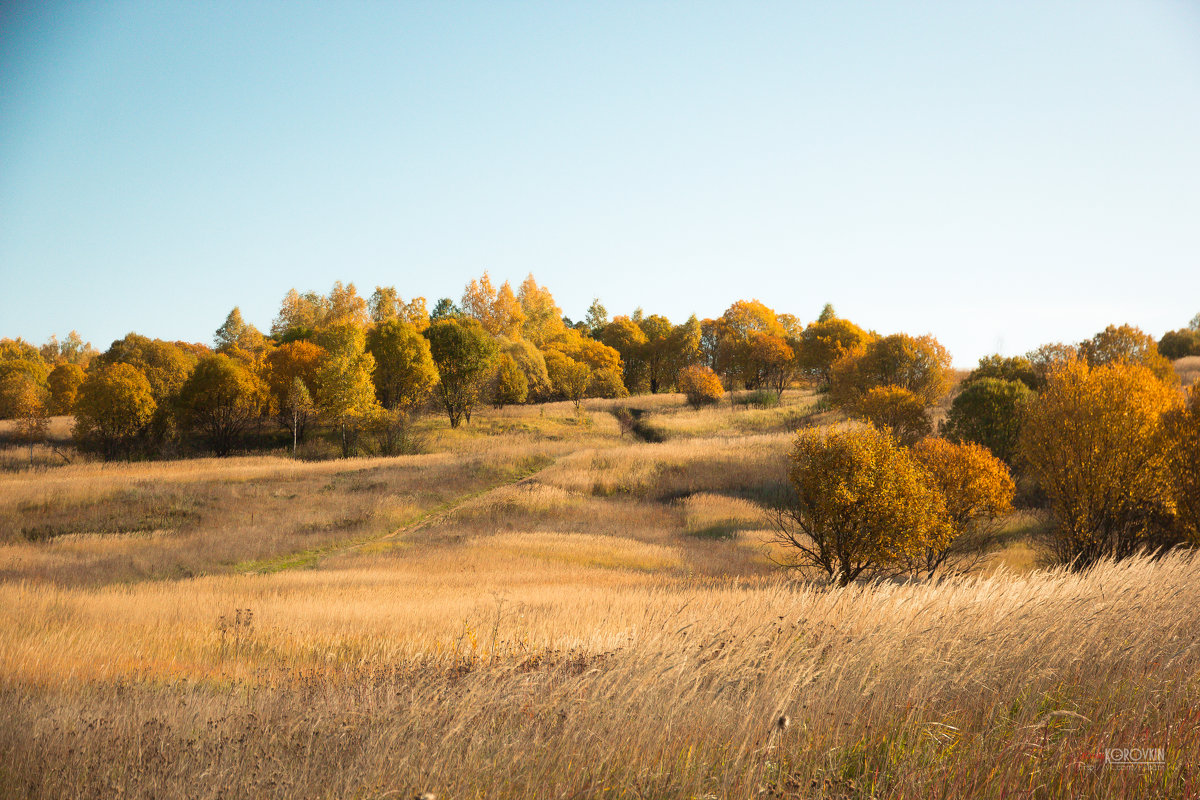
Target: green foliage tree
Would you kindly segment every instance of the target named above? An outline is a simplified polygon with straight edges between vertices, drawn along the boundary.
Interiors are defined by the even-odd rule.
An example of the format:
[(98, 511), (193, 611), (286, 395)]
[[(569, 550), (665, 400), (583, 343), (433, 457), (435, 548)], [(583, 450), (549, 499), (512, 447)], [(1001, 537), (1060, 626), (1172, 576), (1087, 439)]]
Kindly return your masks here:
[(1171, 360), (1200, 355), (1200, 331), (1188, 328), (1166, 332), (1158, 343), (1158, 349), (1161, 355)]
[(435, 393), (447, 413), (452, 428), (457, 428), (464, 418), (469, 422), (471, 413), (478, 400), (481, 388), (489, 373), (498, 346), (476, 319), (450, 318), (436, 320), (425, 333), (430, 342), (431, 354), (440, 376)]
[(584, 321), (586, 327), (593, 338), (599, 338), (603, 330), (609, 323), (608, 311), (598, 298), (594, 298), (586, 313)]
[(1041, 383), (1038, 374), (1030, 360), (1024, 356), (1006, 357), (997, 354), (980, 358), (979, 365), (963, 380), (964, 384), (987, 378), (1008, 381), (1019, 381), (1034, 391)]
[(121, 455), (129, 456), (138, 438), (154, 416), (156, 404), (150, 382), (139, 370), (126, 363), (107, 364), (94, 362), (89, 368), (84, 381), (80, 386), (74, 411), (76, 422), (73, 435), (79, 443), (85, 445), (95, 444), (109, 461)]
[(1052, 559), (1078, 568), (1089, 566), (1103, 558), (1124, 558), (1143, 548), (1162, 545), (1161, 532), (1173, 513), (1167, 452), (1162, 435), (1162, 416), (1180, 402), (1178, 392), (1157, 378), (1147, 367), (1120, 360), (1093, 367), (1078, 359), (1052, 372), (1048, 383), (1028, 407), (1018, 449), (1031, 474), (1045, 492), (1055, 527), (1048, 542)]
[(827, 431), (808, 430), (798, 433), (790, 454), (789, 478), (794, 493), (778, 514), (775, 541), (778, 562), (785, 566), (817, 568), (843, 587), (858, 578), (892, 574), (905, 570), (912, 558), (945, 546), (951, 535), (946, 520), (945, 502), (915, 459), (888, 434), (870, 425), (852, 429)]
[(429, 341), (411, 324), (394, 319), (378, 324), (368, 333), (366, 348), (375, 360), (374, 382), (378, 399), (383, 407), (390, 410), (398, 409), (408, 413), (421, 406), (430, 396), (438, 380), (438, 372), (432, 357)]
[(239, 361), (224, 354), (217, 354), (201, 359), (182, 388), (178, 401), (181, 421), (185, 429), (198, 434), (206, 440), (210, 449), (218, 456), (228, 455), (236, 446), (243, 435), (259, 418), (268, 400), (268, 390), (260, 378)]
[(1009, 466), (1014, 463), (1025, 410), (1035, 395), (1024, 382), (988, 377), (969, 381), (951, 403), (942, 431), (945, 437), (957, 443), (971, 442), (984, 446)]

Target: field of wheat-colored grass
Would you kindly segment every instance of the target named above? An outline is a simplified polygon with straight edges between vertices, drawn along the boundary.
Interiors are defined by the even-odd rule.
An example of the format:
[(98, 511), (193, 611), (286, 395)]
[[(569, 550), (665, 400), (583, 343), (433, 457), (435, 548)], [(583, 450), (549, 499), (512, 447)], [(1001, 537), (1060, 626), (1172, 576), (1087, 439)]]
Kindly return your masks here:
[[(427, 419), (428, 454), (312, 463), (274, 456), (113, 465), (87, 463), (0, 473), (0, 795), (31, 797), (308, 797), (575, 798), (1194, 797), (1200, 788), (1200, 617), (1192, 607), (1200, 561), (1188, 553), (1109, 564), (1083, 574), (1038, 570), (1029, 539), (1040, 520), (1024, 512), (1005, 521), (994, 557), (970, 576), (941, 582), (875, 583), (840, 589), (780, 571), (771, 561), (768, 508), (783, 487), (789, 409), (811, 407), (812, 396), (797, 394), (776, 408), (688, 410), (677, 395), (587, 402), (581, 415), (570, 404), (482, 411), (461, 431)], [(1121, 769), (1102, 763), (1111, 747), (1163, 747), (1165, 766)], [(618, 418), (629, 407), (666, 432), (659, 443), (644, 441)]]

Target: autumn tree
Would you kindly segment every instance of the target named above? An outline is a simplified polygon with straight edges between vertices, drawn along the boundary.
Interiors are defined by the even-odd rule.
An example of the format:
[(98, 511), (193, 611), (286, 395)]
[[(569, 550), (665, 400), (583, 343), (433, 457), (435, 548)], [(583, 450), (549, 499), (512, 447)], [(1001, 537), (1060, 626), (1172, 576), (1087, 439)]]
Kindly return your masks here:
[(935, 405), (949, 389), (951, 381), (951, 357), (948, 351), (930, 335), (916, 337), (901, 333), (870, 340), (860, 348), (844, 355), (834, 364), (832, 372), (832, 398), (836, 404), (851, 407), (863, 395), (873, 387), (891, 385), (907, 389), (928, 405)]
[(537, 346), (543, 347), (565, 328), (562, 318), (562, 312), (555, 302), (553, 297), (547, 288), (537, 284), (531, 273), (521, 284), (517, 295), (525, 320), (523, 324), (523, 336)]
[(463, 313), (478, 320), (487, 332), (493, 335), (502, 335), (510, 339), (521, 338), (526, 316), (522, 306), (508, 282), (504, 282), (498, 290), (494, 288), (486, 270), (480, 279), (471, 281), (467, 286), (462, 297), (462, 306)]
[(374, 381), (377, 397), (384, 408), (408, 413), (417, 408), (427, 400), (438, 380), (438, 373), (431, 354), (429, 341), (411, 324), (395, 319), (378, 324), (367, 335), (367, 350), (375, 359)]
[(1029, 358), (1024, 356), (1004, 357), (998, 354), (993, 354), (980, 359), (977, 367), (968, 374), (962, 383), (966, 384), (983, 379), (994, 379), (1006, 381), (1017, 381), (1034, 390), (1042, 383), (1037, 371)]
[(449, 317), (435, 321), (425, 333), (430, 342), (431, 354), (440, 376), (435, 393), (446, 411), (452, 428), (457, 428), (465, 417), (469, 423), (471, 413), (478, 400), (481, 389), (489, 373), (492, 361), (497, 351), (496, 343), (476, 320)]
[(309, 420), (316, 411), (316, 406), (307, 384), (299, 375), (295, 375), (281, 401), (279, 407), (282, 418), (286, 420), (293, 437), (292, 448), (292, 454), (296, 454), (300, 436)]
[(349, 457), (354, 450), (359, 430), (377, 405), (372, 377), (375, 367), (374, 357), (365, 350), (365, 335), (358, 325), (347, 325), (334, 328), (323, 340), (328, 353), (316, 374), (317, 404), (319, 410), (339, 431), (343, 457)]
[(649, 380), (643, 356), (647, 343), (647, 337), (641, 326), (626, 316), (617, 316), (601, 330), (600, 341), (617, 351), (622, 363), (622, 379), (625, 386), (632, 392), (639, 392), (649, 387)]
[(584, 323), (593, 338), (599, 339), (603, 330), (609, 324), (609, 318), (608, 311), (598, 298), (594, 298), (585, 315)]
[(324, 348), (310, 341), (296, 340), (282, 344), (270, 351), (266, 357), (266, 380), (271, 396), (271, 407), (278, 416), (278, 422), (284, 428), (292, 432), (294, 439), (303, 440), (307, 426), (313, 415), (311, 408), (298, 416), (289, 404), (288, 398), (293, 392), (294, 381), (298, 379), (303, 383), (310, 399), (315, 396), (317, 384), (317, 373), (327, 354)]
[(1179, 404), (1178, 392), (1161, 381), (1147, 367), (1119, 360), (1094, 367), (1077, 359), (1052, 372), (1046, 386), (1028, 406), (1018, 448), (1031, 473), (1046, 494), (1054, 526), (1049, 543), (1052, 557), (1058, 562), (1084, 568), (1105, 557), (1121, 558), (1162, 543), (1160, 534), (1172, 511), (1169, 463), (1162, 436), (1162, 414)]
[(1200, 544), (1200, 383), (1190, 387), (1187, 404), (1168, 411), (1163, 419), (1165, 447), (1168, 462), (1167, 471), (1180, 527), (1193, 544)]
[(1073, 360), (1079, 357), (1079, 349), (1074, 345), (1056, 342), (1044, 344), (1026, 354), (1025, 358), (1030, 362), (1036, 377), (1035, 385), (1030, 388), (1040, 390), (1048, 380), (1051, 373)]
[(581, 410), (581, 403), (586, 394), (592, 379), (592, 370), (585, 362), (578, 361), (556, 350), (547, 353), (546, 362), (552, 385), (558, 394), (574, 403), (577, 411)]
[(1169, 359), (1175, 360), (1187, 357), (1200, 355), (1200, 331), (1189, 328), (1167, 331), (1159, 341), (1157, 346), (1161, 355)]
[(1007, 467), (984, 447), (976, 444), (957, 444), (941, 438), (929, 437), (912, 446), (912, 454), (928, 473), (944, 502), (949, 535), (918, 554), (912, 563), (913, 572), (930, 577), (956, 560), (960, 569), (972, 565), (986, 552), (996, 530), (998, 518), (1012, 510), (1015, 484)]
[(819, 388), (828, 389), (831, 381), (832, 365), (843, 356), (857, 349), (867, 341), (869, 335), (852, 322), (833, 316), (832, 307), (827, 305), (828, 316), (822, 311), (822, 318), (807, 326), (801, 334), (798, 357), (799, 366), (816, 379)]
[(47, 382), (50, 395), (49, 404), (49, 413), (56, 415), (70, 414), (73, 408), (79, 387), (83, 382), (85, 374), (83, 368), (74, 362), (65, 361), (60, 363), (50, 372)]
[(156, 406), (164, 407), (176, 397), (199, 359), (191, 352), (174, 343), (130, 333), (122, 339), (114, 341), (109, 349), (94, 359), (100, 364), (111, 365), (121, 363), (130, 365), (142, 373), (150, 385)]
[(1171, 363), (1159, 353), (1157, 343), (1150, 335), (1133, 326), (1127, 325), (1116, 326), (1112, 325), (1079, 345), (1080, 356), (1093, 366), (1121, 362), (1144, 365), (1161, 380), (1173, 382), (1178, 378)]
[(891, 385), (871, 388), (857, 403), (852, 411), (853, 415), (889, 431), (901, 445), (911, 445), (928, 435), (931, 430), (931, 421), (921, 400), (909, 390)]
[(496, 358), (493, 373), (490, 382), (490, 395), (493, 406), (498, 409), (508, 405), (520, 404), (525, 402), (529, 393), (529, 384), (525, 373), (509, 353), (502, 351)]
[(789, 567), (810, 567), (823, 571), (839, 585), (846, 586), (858, 578), (892, 574), (905, 569), (909, 560), (929, 550), (944, 547), (950, 535), (946, 519), (945, 502), (911, 454), (885, 433), (869, 425), (847, 430), (806, 430), (798, 433), (791, 451), (789, 477), (793, 491), (789, 501), (779, 511), (774, 541), (779, 563)]
[(522, 371), (526, 380), (528, 401), (546, 400), (552, 394), (553, 389), (546, 366), (544, 354), (530, 342), (523, 340), (509, 340), (503, 337), (497, 337), (498, 349), (508, 355)]
[(261, 351), (265, 345), (264, 337), (254, 326), (245, 322), (241, 314), (239, 307), (235, 306), (229, 314), (224, 322), (217, 330), (214, 335), (214, 347), (218, 352), (233, 355), (242, 352), (252, 354)]
[(1035, 395), (1024, 382), (1017, 380), (1004, 380), (993, 376), (969, 381), (953, 399), (942, 430), (943, 435), (952, 441), (960, 443), (975, 443), (985, 447), (1006, 464), (1013, 465), (1016, 456), (1018, 442), (1026, 408)]
[(651, 315), (642, 319), (638, 325), (644, 335), (645, 340), (642, 346), (641, 357), (645, 367), (651, 393), (656, 393), (669, 387), (674, 361), (671, 351), (671, 343), (670, 336), (673, 326), (666, 317), (659, 315)]
[(202, 436), (216, 455), (224, 456), (229, 454), (252, 424), (258, 420), (268, 399), (268, 390), (260, 378), (239, 361), (224, 354), (216, 354), (201, 360), (182, 387), (178, 401), (183, 427)]
[(688, 403), (695, 408), (718, 403), (724, 393), (720, 379), (712, 369), (702, 364), (694, 364), (681, 369), (676, 381), (680, 391), (685, 394)]
[(19, 382), (10, 399), (12, 417), (15, 421), (16, 441), (28, 445), (30, 467), (34, 460), (34, 448), (36, 444), (45, 441), (49, 425), (49, 392), (31, 379), (25, 378)]
[(112, 364), (92, 363), (79, 390), (74, 411), (75, 420), (74, 437), (82, 444), (95, 444), (107, 460), (130, 454), (136, 441), (155, 414), (156, 404), (150, 382), (137, 368), (122, 362)]
[(754, 370), (754, 383), (767, 386), (773, 390), (777, 396), (781, 397), (784, 390), (791, 382), (796, 372), (796, 360), (794, 351), (784, 337), (756, 331), (750, 334), (749, 344), (749, 363)]

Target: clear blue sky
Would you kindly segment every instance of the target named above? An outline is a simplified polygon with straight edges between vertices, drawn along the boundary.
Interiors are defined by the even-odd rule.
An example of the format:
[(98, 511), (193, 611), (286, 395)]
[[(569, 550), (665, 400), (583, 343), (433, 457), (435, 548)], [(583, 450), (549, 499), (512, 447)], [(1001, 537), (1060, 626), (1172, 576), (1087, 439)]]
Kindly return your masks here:
[(1079, 340), (1111, 322), (1132, 322), (1157, 335), (1200, 312), (1200, 5), (1162, 0), (974, 3), (669, 2), (665, 3), (201, 2), (6, 3), (0, 7), (0, 334), (39, 341), (74, 328), (101, 347), (130, 330), (165, 338), (207, 341), (232, 306), (266, 329), (287, 289), (327, 291), (335, 280), (396, 286), (404, 296), (459, 297), (464, 283), (484, 270), (517, 283), (531, 270), (573, 319), (598, 295), (611, 311), (717, 316), (732, 299), (756, 297), (807, 322), (830, 300), (841, 314), (879, 331), (933, 332), (963, 365), (990, 351), (1021, 352), (1047, 340)]

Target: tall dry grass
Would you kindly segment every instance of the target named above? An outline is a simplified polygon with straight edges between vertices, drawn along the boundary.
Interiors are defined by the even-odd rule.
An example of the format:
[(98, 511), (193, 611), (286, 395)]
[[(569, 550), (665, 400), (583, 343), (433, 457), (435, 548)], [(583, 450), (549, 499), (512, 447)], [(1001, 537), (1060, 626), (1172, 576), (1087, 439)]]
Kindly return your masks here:
[[(485, 410), (462, 430), (426, 420), (432, 452), (419, 456), (312, 463), (269, 457), (110, 465), (84, 464), (0, 474), (0, 795), (34, 797), (409, 797), (428, 790), (442, 797), (585, 798), (1192, 797), (1198, 789), (1195, 754), (1200, 753), (1200, 618), (1192, 606), (1200, 562), (1187, 554), (1106, 565), (1087, 573), (1035, 572), (1024, 548), (1031, 519), (1013, 518), (996, 565), (972, 578), (933, 584), (872, 584), (837, 590), (787, 579), (772, 566), (765, 548), (765, 509), (782, 487), (790, 433), (777, 427), (788, 408), (692, 412), (676, 395), (548, 407)], [(1166, 767), (1122, 770), (1101, 764), (1095, 754), (1121, 746), (1163, 747)], [(668, 442), (650, 445), (623, 432), (615, 414), (635, 402), (647, 422), (667, 420)]]
[[(1184, 555), (1105, 566), (1087, 573), (1006, 574), (933, 585), (870, 585), (835, 591), (776, 582), (746, 585), (664, 581), (622, 568), (556, 562), (522, 550), (520, 536), (495, 540), (463, 569), (492, 571), (511, 594), (490, 604), (470, 595), (470, 579), (410, 570), (400, 582), (382, 562), (317, 573), (211, 578), (179, 584), (85, 590), (4, 586), (0, 666), (6, 724), (0, 728), (0, 777), (5, 793), (31, 796), (284, 797), (408, 796), (424, 790), (446, 797), (1194, 797), (1200, 748), (1200, 627), (1189, 600), (1200, 577), (1200, 560)], [(1119, 746), (1163, 747), (1166, 766), (1122, 770), (1100, 763), (1095, 754)], [(251, 607), (254, 622), (235, 634), (218, 626), (216, 616)]]

